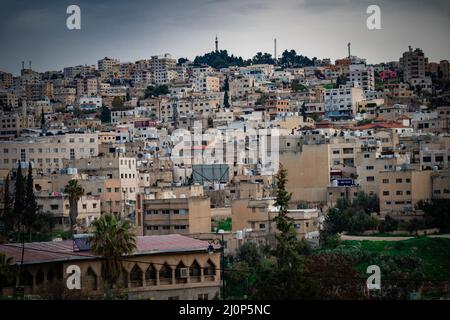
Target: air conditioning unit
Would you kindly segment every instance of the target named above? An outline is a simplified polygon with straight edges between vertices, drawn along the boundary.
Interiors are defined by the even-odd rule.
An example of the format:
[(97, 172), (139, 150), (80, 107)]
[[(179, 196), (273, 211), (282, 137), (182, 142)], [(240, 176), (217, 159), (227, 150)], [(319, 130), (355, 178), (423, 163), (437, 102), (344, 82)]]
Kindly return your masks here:
[(180, 268), (180, 278), (187, 278), (189, 273), (189, 269), (187, 268)]

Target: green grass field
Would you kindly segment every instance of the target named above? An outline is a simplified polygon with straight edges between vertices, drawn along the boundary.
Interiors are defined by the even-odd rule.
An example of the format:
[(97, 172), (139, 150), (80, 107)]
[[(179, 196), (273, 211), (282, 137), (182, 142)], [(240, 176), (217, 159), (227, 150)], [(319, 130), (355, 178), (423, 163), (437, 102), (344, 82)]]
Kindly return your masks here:
[(339, 248), (344, 251), (352, 248), (357, 247), (366, 252), (378, 253), (387, 255), (404, 256), (413, 256), (421, 259), (423, 263), (423, 270), (426, 277), (437, 279), (450, 279), (450, 239), (446, 238), (436, 238), (420, 237), (402, 241), (357, 241), (349, 240), (343, 241)]

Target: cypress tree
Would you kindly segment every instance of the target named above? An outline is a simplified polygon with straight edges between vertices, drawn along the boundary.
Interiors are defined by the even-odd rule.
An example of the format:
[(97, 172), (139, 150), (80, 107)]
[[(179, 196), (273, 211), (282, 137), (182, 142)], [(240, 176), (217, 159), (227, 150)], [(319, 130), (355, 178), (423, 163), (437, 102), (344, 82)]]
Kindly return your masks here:
[(5, 180), (4, 192), (3, 199), (4, 207), (1, 218), (1, 221), (3, 225), (4, 231), (3, 229), (5, 235), (6, 234), (8, 230), (9, 231), (13, 230), (15, 224), (14, 221), (12, 213), (12, 199), (11, 199), (9, 183), (10, 183), (9, 175), (8, 175)]
[(31, 234), (32, 228), (36, 218), (38, 208), (34, 192), (33, 184), (33, 180), (32, 167), (31, 162), (29, 162), (28, 174), (26, 186), (25, 204), (24, 219), (24, 226), (27, 227), (31, 239)]
[(22, 226), (23, 224), (23, 218), (25, 210), (25, 196), (24, 179), (22, 173), (21, 163), (19, 162), (16, 179), (15, 188), (14, 208), (13, 209), (14, 220), (17, 221), (17, 226), (20, 231), (21, 224)]

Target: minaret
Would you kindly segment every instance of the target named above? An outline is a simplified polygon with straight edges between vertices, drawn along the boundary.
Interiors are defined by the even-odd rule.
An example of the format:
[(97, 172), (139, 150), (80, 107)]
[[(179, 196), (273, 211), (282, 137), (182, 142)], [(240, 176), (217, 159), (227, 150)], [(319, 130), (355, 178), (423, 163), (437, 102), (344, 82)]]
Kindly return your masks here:
[(215, 41), (215, 51), (218, 52), (219, 51), (218, 46), (218, 38), (216, 34)]
[(351, 44), (349, 41), (348, 46), (348, 58), (351, 59)]
[(277, 40), (275, 37), (274, 42), (274, 58), (273, 56), (274, 61), (277, 61)]

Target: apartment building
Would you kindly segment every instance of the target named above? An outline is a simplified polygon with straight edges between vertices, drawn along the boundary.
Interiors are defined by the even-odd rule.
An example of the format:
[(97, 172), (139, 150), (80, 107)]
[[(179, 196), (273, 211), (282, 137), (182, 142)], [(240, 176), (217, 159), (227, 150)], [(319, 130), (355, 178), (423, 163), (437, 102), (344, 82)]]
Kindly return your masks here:
[(220, 81), (219, 77), (206, 75), (201, 75), (203, 76), (196, 77), (192, 79), (192, 87), (194, 92), (210, 92), (208, 91), (219, 92), (220, 90)]
[(300, 152), (292, 151), (281, 153), (279, 160), (287, 171), (288, 177), (288, 181), (286, 187), (289, 192), (292, 192), (292, 202), (304, 201), (316, 203), (327, 201), (327, 188), (330, 183), (330, 160), (329, 145), (323, 144), (304, 144)]
[(0, 88), (4, 89), (9, 88), (13, 86), (13, 75), (10, 73), (0, 71)]
[(99, 83), (98, 85), (98, 79), (94, 77), (87, 77), (83, 78), (79, 78), (75, 80), (77, 91), (77, 96), (80, 97), (88, 97), (95, 96), (99, 93), (98, 92)]
[[(69, 199), (63, 193), (57, 192), (53, 192), (49, 193), (45, 192), (40, 192), (36, 194), (36, 200), (40, 212), (48, 213), (52, 215), (54, 222), (55, 230), (66, 231), (70, 229), (69, 210), (70, 210)], [(90, 196), (83, 195), (78, 202), (78, 214), (77, 221), (78, 225), (84, 228), (89, 227), (92, 222), (101, 216), (101, 205), (99, 196)]]
[(368, 67), (362, 64), (358, 65), (350, 65), (346, 76), (350, 84), (357, 84), (362, 87), (363, 91), (371, 91), (375, 90), (375, 79), (374, 70), (372, 67)]
[(34, 128), (35, 124), (34, 115), (24, 115), (21, 113), (11, 112), (13, 113), (0, 113), (0, 136), (10, 135), (11, 136), (18, 136), (27, 128)]
[(325, 110), (327, 114), (346, 115), (348, 116), (356, 114), (358, 109), (358, 103), (365, 99), (363, 89), (359, 86), (345, 86), (341, 85), (338, 89), (326, 89), (324, 94), (324, 98)]
[(133, 157), (126, 157), (119, 154), (114, 154), (106, 156), (100, 157), (95, 157), (87, 159), (77, 159), (74, 161), (66, 161), (66, 167), (72, 168), (76, 168), (80, 174), (86, 174), (90, 183), (95, 183), (100, 180), (99, 186), (92, 189), (91, 194), (100, 196), (102, 207), (102, 212), (120, 213), (126, 216), (134, 216), (137, 197), (139, 190), (139, 175), (137, 169), (137, 160)]
[(143, 196), (141, 201), (143, 228), (143, 234), (146, 235), (178, 234), (211, 233), (211, 216), (210, 201), (209, 197), (201, 196), (195, 197), (160, 199), (147, 199)]
[(410, 45), (409, 50), (403, 53), (403, 54), (399, 61), (399, 66), (403, 73), (403, 81), (408, 82), (415, 78), (424, 78), (426, 71), (428, 63), (428, 58), (426, 58), (422, 50), (417, 48), (413, 51), (412, 47)]
[(95, 133), (69, 133), (60, 135), (31, 137), (22, 137), (12, 141), (0, 141), (0, 168), (5, 169), (11, 169), (17, 167), (18, 162), (26, 163), (31, 162), (34, 169), (41, 173), (48, 173), (57, 172), (64, 167), (64, 160), (87, 159), (98, 155), (98, 135)]
[(255, 79), (250, 78), (241, 76), (236, 77), (236, 78), (229, 81), (229, 92), (230, 98), (234, 99), (238, 98), (242, 98), (250, 94), (254, 93), (256, 87), (256, 83)]
[(400, 170), (381, 171), (379, 174), (380, 183), (379, 187), (380, 209), (380, 215), (394, 215), (403, 216), (414, 215), (415, 211), (415, 205), (421, 200), (429, 200), (432, 196), (432, 181), (431, 177), (432, 171), (421, 171), (404, 168)]
[[(251, 228), (252, 232), (262, 233), (269, 237), (274, 235), (278, 232), (274, 218), (277, 217), (279, 212), (278, 208), (274, 207), (274, 199), (270, 198), (265, 199), (240, 199), (232, 201), (232, 225), (233, 231), (237, 231)], [(317, 209), (289, 209), (287, 215), (293, 219), (294, 219), (294, 226), (299, 237), (303, 238), (309, 234), (318, 232), (318, 223), (319, 213)]]
[(432, 198), (435, 199), (450, 199), (450, 170), (446, 169), (447, 170), (441, 170), (437, 172), (433, 172), (431, 175), (432, 193)]

